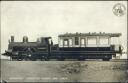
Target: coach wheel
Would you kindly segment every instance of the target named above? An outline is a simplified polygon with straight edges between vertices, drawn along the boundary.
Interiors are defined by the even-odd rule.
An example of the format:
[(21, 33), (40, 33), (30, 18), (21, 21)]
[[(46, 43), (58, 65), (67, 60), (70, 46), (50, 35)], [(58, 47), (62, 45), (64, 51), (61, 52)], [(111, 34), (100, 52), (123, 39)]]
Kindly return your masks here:
[(49, 61), (49, 58), (47, 57), (44, 58), (45, 61)]
[(40, 61), (43, 61), (43, 58), (41, 56)]
[(27, 56), (25, 56), (24, 59), (26, 61), (28, 61), (29, 60)]
[(63, 58), (61, 58), (57, 60), (61, 61), (64, 61), (66, 59)]
[(31, 57), (30, 60), (35, 61), (36, 61), (36, 57)]
[(86, 59), (82, 58), (77, 59), (80, 61), (84, 61)]
[(36, 59), (31, 59), (32, 61), (36, 61)]
[(111, 59), (108, 58), (106, 58), (101, 60), (105, 61), (109, 61)]
[(49, 61), (49, 59), (44, 59), (45, 61)]
[(30, 59), (31, 61), (35, 61), (37, 60), (33, 57), (31, 57)]
[(40, 60), (42, 61), (46, 58), (43, 56), (39, 58), (41, 59)]

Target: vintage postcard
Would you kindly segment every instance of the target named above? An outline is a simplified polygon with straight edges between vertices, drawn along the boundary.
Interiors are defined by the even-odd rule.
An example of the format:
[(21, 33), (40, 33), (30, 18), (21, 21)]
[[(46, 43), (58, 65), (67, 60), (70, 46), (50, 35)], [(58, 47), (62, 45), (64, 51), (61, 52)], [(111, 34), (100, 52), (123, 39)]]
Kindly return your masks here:
[(25, 1), (20, 0), (20, 1), (0, 1), (1, 11), (1, 53), (0, 57), (1, 63), (1, 79), (0, 79), (2, 83), (8, 83), (13, 82), (17, 83), (20, 82), (24, 83), (31, 82), (35, 83), (42, 82), (46, 83), (47, 82), (79, 82), (123, 82), (128, 83), (128, 66), (127, 59), (128, 61), (127, 50), (127, 5), (127, 1), (83, 1), (85, 0), (79, 1), (60, 1), (39, 1), (41, 0), (35, 1)]

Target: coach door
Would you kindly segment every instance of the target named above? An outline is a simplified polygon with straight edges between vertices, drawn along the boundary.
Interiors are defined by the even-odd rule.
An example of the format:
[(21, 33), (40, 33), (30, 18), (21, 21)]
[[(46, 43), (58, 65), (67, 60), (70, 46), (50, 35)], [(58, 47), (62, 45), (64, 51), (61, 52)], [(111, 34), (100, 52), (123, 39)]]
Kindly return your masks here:
[(75, 37), (75, 42), (74, 40), (75, 47), (79, 47), (79, 37)]

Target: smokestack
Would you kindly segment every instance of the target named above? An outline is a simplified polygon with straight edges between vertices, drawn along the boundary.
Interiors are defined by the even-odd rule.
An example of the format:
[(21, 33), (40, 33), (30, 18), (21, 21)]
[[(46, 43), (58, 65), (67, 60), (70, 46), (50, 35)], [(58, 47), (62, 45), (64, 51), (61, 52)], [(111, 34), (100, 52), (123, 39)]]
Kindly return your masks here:
[(11, 36), (11, 42), (14, 42), (14, 36)]
[(25, 36), (23, 38), (23, 43), (27, 43), (28, 42), (28, 38), (29, 37)]

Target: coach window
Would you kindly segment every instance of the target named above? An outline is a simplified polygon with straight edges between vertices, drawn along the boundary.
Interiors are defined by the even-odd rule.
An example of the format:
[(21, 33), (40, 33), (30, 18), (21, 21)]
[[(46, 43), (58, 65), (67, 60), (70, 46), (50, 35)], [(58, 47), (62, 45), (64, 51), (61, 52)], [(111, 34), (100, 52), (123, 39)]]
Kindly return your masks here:
[(69, 46), (72, 46), (72, 39), (69, 39)]
[(83, 37), (81, 40), (81, 45), (85, 45), (85, 39)]
[(60, 45), (63, 46), (63, 41), (64, 40), (60, 39)]
[(68, 39), (64, 39), (64, 46), (68, 46), (69, 42), (68, 43)]
[(111, 40), (110, 44), (120, 44), (120, 38), (118, 37), (112, 37)]
[(88, 45), (96, 45), (96, 38), (94, 37), (88, 37)]
[(75, 45), (79, 45), (79, 38), (77, 37), (75, 37)]
[(108, 45), (108, 38), (106, 37), (100, 37), (100, 44), (103, 45)]

